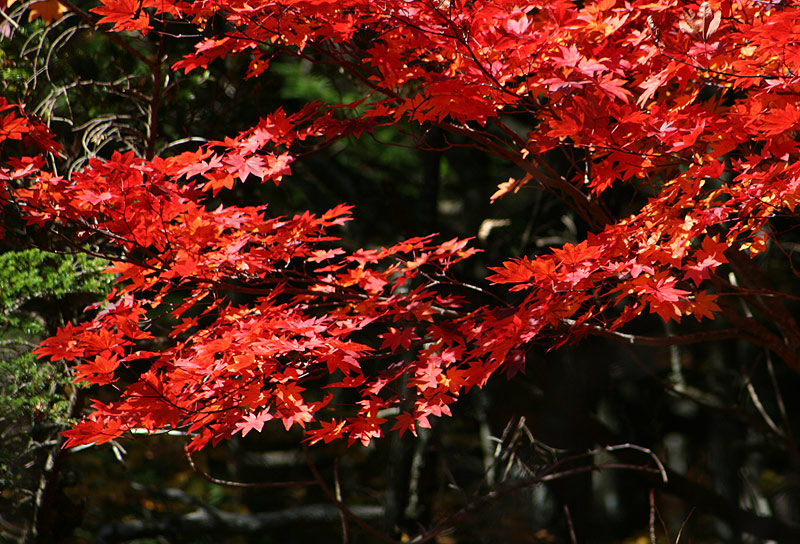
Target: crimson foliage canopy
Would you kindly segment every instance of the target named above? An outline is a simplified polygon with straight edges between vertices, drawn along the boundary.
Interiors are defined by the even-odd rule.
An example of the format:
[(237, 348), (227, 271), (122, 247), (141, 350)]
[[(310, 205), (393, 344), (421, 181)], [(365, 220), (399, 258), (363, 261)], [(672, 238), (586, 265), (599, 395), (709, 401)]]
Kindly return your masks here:
[[(352, 79), (364, 94), (347, 104), (310, 103), (296, 111), (276, 110), (239, 133), (172, 156), (135, 156), (133, 151), (90, 160), (83, 169), (63, 176), (54, 167), (63, 151), (48, 130), (21, 107), (0, 98), (0, 201), (30, 227), (56, 231), (78, 249), (98, 246), (112, 262), (107, 272), (118, 274), (117, 287), (84, 323), (67, 325), (38, 349), (39, 356), (74, 361), (75, 380), (97, 385), (121, 384), (133, 368), (135, 378), (112, 403), (95, 402), (93, 413), (67, 433), (69, 446), (110, 441), (128, 430), (186, 430), (192, 451), (279, 421), (285, 428), (303, 426), (311, 443), (341, 439), (366, 444), (390, 431), (417, 433), (467, 392), (499, 374), (513, 375), (522, 369), (526, 347), (536, 342), (554, 348), (592, 333), (633, 342), (669, 344), (738, 337), (770, 350), (795, 371), (800, 371), (800, 330), (775, 290), (758, 270), (758, 259), (778, 236), (770, 221), (795, 212), (799, 194), (800, 50), (799, 12), (794, 2), (680, 2), (672, 0), (600, 1), (596, 2), (484, 0), (105, 0), (93, 12), (106, 32), (153, 33), (170, 20), (223, 29), (196, 43), (192, 53), (158, 72), (201, 70), (217, 59), (238, 55), (249, 59), (248, 78), (260, 78), (277, 56), (296, 56), (335, 66)], [(497, 303), (487, 304), (486, 292), (472, 299), (452, 267), (475, 253), (468, 240), (417, 237), (389, 246), (346, 251), (337, 241), (337, 227), (350, 220), (350, 207), (341, 204), (324, 213), (272, 218), (262, 206), (210, 206), (210, 201), (241, 183), (290, 183), (294, 159), (339, 140), (406, 123), (430, 127), (519, 168), (517, 177), (500, 182), (491, 200), (513, 199), (520, 190), (544, 190), (582, 219), (587, 234), (581, 242), (498, 263), (485, 275)], [(702, 321), (690, 334), (644, 339), (628, 333), (632, 323), (652, 314), (666, 322)], [(608, 200), (622, 187), (647, 196), (636, 209), (619, 212)], [(567, 176), (545, 159), (556, 147), (580, 152)], [(152, 323), (169, 324), (169, 338), (153, 341)], [(765, 319), (758, 320), (735, 302), (743, 298)], [(727, 325), (703, 328), (719, 315)]]

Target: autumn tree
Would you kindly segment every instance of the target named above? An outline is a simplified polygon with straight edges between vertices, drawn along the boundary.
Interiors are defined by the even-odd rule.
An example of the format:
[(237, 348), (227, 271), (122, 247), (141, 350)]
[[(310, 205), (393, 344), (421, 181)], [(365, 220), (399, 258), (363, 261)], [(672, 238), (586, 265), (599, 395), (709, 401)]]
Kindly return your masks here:
[[(643, 366), (669, 394), (742, 424), (782, 463), (797, 465), (792, 416), (780, 391), (800, 373), (800, 330), (795, 317), (794, 217), (800, 183), (797, 162), (798, 6), (795, 2), (586, 2), (317, 0), (194, 2), (109, 0), (89, 9), (61, 1), (67, 12), (98, 28), (145, 69), (151, 89), (112, 88), (141, 104), (138, 139), (119, 134), (78, 164), (47, 125), (7, 99), (0, 104), (1, 183), (8, 237), (49, 240), (45, 249), (107, 258), (117, 287), (82, 320), (67, 323), (36, 350), (38, 357), (71, 362), (75, 380), (102, 391), (89, 414), (65, 434), (67, 447), (106, 444), (128, 433), (181, 433), (189, 453), (268, 429), (304, 429), (308, 446), (340, 441), (357, 448), (391, 434), (416, 436), (453, 411), (465, 395), (479, 395), (503, 376), (516, 379), (540, 352), (609, 342), (654, 348), (667, 362)], [(543, 244), (530, 243), (530, 227), (485, 215), (469, 237), (441, 237), (414, 224), (405, 240), (365, 240), (360, 249), (346, 239), (354, 208), (342, 202), (320, 212), (275, 213), (270, 202), (235, 198), (245, 185), (266, 184), (255, 196), (293, 182), (294, 173), (340, 144), (371, 138), (387, 147), (407, 141), (440, 160), (466, 149), (514, 170), (485, 196), (498, 210), (532, 194), (563, 218), (561, 233)], [(431, 540), (477, 507), (507, 491), (589, 472), (603, 465), (627, 470), (725, 520), (732, 534), (789, 540), (797, 537), (796, 517), (782, 514), (778, 500), (768, 512), (744, 510), (718, 486), (705, 487), (674, 468), (667, 470), (655, 452), (670, 449), (656, 439), (643, 446), (611, 425), (597, 424), (579, 442), (548, 451), (548, 462), (516, 479), (487, 467), (489, 493), (417, 531), (417, 541)], [(169, 134), (162, 121), (170, 80), (185, 79), (232, 58), (243, 64), (247, 81), (260, 81), (295, 61), (347, 84), (346, 100), (291, 101), (236, 131), (186, 124), (204, 133)], [(705, 391), (694, 382), (685, 355), (709, 358), (730, 381), (724, 391)], [(513, 229), (526, 239), (504, 256), (491, 250), (492, 230)], [(439, 213), (437, 160), (422, 190), (429, 219)], [(598, 390), (576, 387), (572, 404), (587, 422)], [(315, 477), (346, 517), (370, 527), (341, 501), (314, 467)], [(519, 419), (500, 440), (493, 462), (500, 463), (513, 436), (524, 435)], [(726, 369), (722, 349), (743, 353), (748, 362)], [(588, 539), (587, 526), (566, 508), (570, 531)], [(656, 503), (651, 495), (649, 528), (654, 534)], [(470, 262), (490, 268), (473, 280)], [(602, 453), (612, 460), (591, 464)]]

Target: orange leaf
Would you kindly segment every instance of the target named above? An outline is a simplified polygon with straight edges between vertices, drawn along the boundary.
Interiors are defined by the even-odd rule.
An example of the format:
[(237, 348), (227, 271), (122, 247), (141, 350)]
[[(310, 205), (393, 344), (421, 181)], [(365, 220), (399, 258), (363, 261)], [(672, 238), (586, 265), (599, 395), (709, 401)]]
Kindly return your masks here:
[(30, 11), (28, 17), (28, 21), (30, 22), (40, 18), (46, 22), (50, 23), (61, 18), (62, 14), (69, 10), (57, 0), (44, 0), (33, 3), (30, 7)]

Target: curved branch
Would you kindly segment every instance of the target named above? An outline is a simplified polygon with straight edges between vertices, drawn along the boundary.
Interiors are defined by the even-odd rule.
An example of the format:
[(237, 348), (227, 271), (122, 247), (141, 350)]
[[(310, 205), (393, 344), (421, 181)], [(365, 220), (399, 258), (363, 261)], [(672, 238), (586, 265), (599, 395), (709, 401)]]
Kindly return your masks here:
[(247, 488), (271, 488), (278, 487), (301, 486), (315, 485), (318, 483), (316, 480), (298, 481), (270, 482), (242, 482), (229, 480), (225, 480), (214, 477), (204, 471), (197, 466), (190, 451), (185, 447), (185, 455), (193, 471), (209, 482), (215, 484), (228, 487)]

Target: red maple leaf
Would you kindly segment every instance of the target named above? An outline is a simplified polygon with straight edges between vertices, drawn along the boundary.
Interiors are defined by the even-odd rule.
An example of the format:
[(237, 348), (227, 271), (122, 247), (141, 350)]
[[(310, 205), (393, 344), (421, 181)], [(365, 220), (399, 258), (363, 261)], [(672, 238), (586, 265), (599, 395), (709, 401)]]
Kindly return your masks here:
[(275, 416), (266, 409), (262, 409), (257, 413), (250, 413), (244, 416), (243, 420), (237, 423), (235, 428), (235, 432), (241, 432), (242, 436), (246, 436), (252, 429), (260, 433), (265, 423), (275, 418)]
[(390, 348), (392, 352), (396, 352), (400, 346), (406, 349), (410, 349), (412, 343), (420, 339), (412, 328), (397, 329), (393, 327), (389, 327), (388, 332), (378, 335), (384, 339), (379, 349)]
[(311, 429), (307, 432), (308, 436), (307, 440), (310, 444), (314, 444), (320, 441), (324, 441), (326, 444), (343, 436), (343, 432), (346, 422), (333, 419), (333, 420), (326, 422), (324, 421), (320, 422), (320, 428), (316, 429)]
[(137, 0), (104, 0), (102, 5), (89, 10), (102, 16), (97, 22), (97, 24), (110, 23), (114, 25), (112, 29), (115, 31), (140, 31), (146, 34), (150, 26), (149, 17), (147, 13), (142, 10), (142, 3)]

